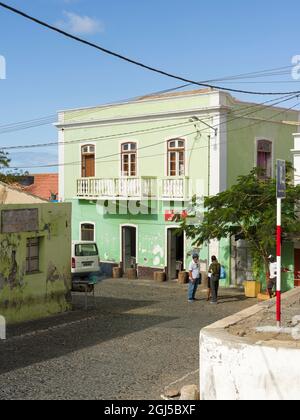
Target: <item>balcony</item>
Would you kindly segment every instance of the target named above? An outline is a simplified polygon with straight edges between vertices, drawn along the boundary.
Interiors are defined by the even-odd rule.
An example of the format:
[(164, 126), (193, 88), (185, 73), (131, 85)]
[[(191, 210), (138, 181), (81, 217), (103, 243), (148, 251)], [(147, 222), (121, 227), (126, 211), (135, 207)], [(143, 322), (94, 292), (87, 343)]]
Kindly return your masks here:
[(169, 177), (165, 178), (147, 177), (126, 177), (122, 178), (82, 178), (77, 180), (77, 198), (81, 199), (112, 200), (147, 200), (151, 199), (170, 200), (186, 200), (189, 196), (189, 179), (186, 177)]

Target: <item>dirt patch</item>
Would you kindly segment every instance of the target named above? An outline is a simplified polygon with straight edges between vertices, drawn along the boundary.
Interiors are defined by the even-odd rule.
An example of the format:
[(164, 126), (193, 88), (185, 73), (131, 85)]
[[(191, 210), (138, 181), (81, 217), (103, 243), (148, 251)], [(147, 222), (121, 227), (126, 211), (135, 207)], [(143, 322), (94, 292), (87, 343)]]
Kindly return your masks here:
[(260, 332), (256, 330), (256, 328), (263, 327), (276, 327), (276, 302), (272, 301), (266, 305), (262, 305), (261, 310), (252, 316), (244, 319), (239, 322), (228, 327), (227, 330), (230, 334), (257, 342), (283, 342), (297, 348), (300, 347), (300, 340), (296, 340), (292, 335), (292, 331), (295, 326), (293, 322), (294, 317), (300, 316), (300, 289), (299, 293), (295, 294), (289, 298), (284, 299), (282, 303), (282, 329), (290, 328), (290, 333), (285, 332)]

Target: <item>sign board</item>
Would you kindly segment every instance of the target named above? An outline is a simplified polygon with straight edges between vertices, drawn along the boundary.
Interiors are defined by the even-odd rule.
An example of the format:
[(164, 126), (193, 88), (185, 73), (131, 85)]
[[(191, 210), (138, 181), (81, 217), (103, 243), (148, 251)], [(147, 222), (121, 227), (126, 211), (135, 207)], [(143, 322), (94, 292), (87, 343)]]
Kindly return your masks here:
[(188, 211), (182, 210), (184, 211), (166, 210), (165, 213), (165, 222), (173, 222), (179, 219), (181, 220), (186, 219), (188, 215), (187, 212)]
[(12, 233), (31, 232), (35, 232), (39, 230), (38, 209), (22, 209), (18, 210), (1, 210), (1, 233)]
[(286, 197), (286, 162), (283, 160), (277, 160), (277, 198), (280, 199), (285, 199)]

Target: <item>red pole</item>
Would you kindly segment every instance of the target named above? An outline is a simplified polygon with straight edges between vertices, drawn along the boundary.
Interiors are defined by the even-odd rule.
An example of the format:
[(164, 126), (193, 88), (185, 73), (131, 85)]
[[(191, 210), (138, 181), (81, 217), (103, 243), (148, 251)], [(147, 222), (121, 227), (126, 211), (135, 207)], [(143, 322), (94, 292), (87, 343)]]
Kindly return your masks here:
[(281, 328), (281, 239), (282, 235), (281, 218), (281, 203), (282, 205), (281, 199), (277, 199), (277, 239), (276, 237), (277, 243), (277, 274), (276, 295), (276, 310), (277, 326)]

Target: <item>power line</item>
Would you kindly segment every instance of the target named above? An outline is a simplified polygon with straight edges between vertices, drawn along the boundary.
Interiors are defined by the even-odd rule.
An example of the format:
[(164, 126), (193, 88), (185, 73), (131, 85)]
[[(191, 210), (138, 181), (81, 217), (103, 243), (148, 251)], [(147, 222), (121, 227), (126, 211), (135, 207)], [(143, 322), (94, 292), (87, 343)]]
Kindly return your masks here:
[(247, 94), (256, 95), (272, 95), (295, 94), (299, 94), (300, 91), (284, 92), (260, 92), (226, 88), (205, 83), (200, 83), (162, 70), (145, 64), (120, 54), (96, 44), (74, 35), (47, 23), (28, 14), (20, 10), (6, 4), (0, 1), (0, 6), (5, 9), (9, 10), (9, 11), (35, 23), (62, 35), (68, 38), (76, 41), (84, 45), (91, 47), (111, 56), (115, 57), (122, 60), (142, 68), (161, 75), (174, 79), (208, 88), (213, 89), (221, 90), (230, 92)]
[[(272, 76), (282, 74), (290, 74), (290, 72), (284, 71), (277, 72), (280, 70), (294, 67), (292, 66), (286, 66), (273, 69), (259, 71), (248, 73), (243, 73), (238, 75), (230, 76), (218, 79), (213, 79), (205, 81), (202, 83), (217, 81), (228, 81), (225, 83), (265, 83), (299, 83), (300, 81), (269, 81), (257, 82), (249, 81), (245, 82), (235, 81), (236, 80)], [(107, 109), (127, 104), (145, 98), (150, 98), (153, 96), (162, 95), (183, 89), (193, 85), (189, 83), (175, 87), (145, 94), (129, 98), (119, 100), (105, 105), (101, 105), (95, 110), (88, 109), (84, 112), (81, 110), (81, 115), (91, 115)], [(6, 124), (0, 126), (0, 134), (4, 134), (33, 128), (54, 123), (57, 117), (55, 113), (50, 115), (30, 120)], [(70, 112), (69, 115), (75, 114), (79, 111), (77, 110)]]
[[(183, 122), (182, 123), (174, 124), (146, 129), (127, 132), (119, 133), (112, 135), (100, 136), (88, 138), (80, 139), (64, 142), (60, 142), (56, 141), (52, 142), (37, 144), (31, 144), (15, 146), (6, 146), (0, 147), (0, 150), (6, 150), (4, 151), (13, 150), (30, 149), (47, 147), (63, 145), (66, 146), (78, 143), (93, 141), (104, 141), (110, 139), (136, 134), (145, 134), (143, 133), (162, 131), (166, 129), (173, 128), (189, 124), (191, 123)], [(273, 99), (262, 104), (255, 104), (250, 106), (243, 109), (242, 112), (245, 112), (246, 110), (264, 106), (264, 110), (269, 107), (265, 105), (267, 104), (276, 101)], [(294, 98), (294, 95), (291, 99), (289, 94), (282, 97), (275, 99), (280, 101), (269, 106), (273, 107), (276, 105), (290, 100)], [(244, 117), (260, 111), (259, 110), (247, 114), (235, 117), (233, 120), (237, 118), (246, 118)], [(206, 121), (211, 119), (211, 116), (207, 117), (201, 118), (201, 121)], [(282, 99), (287, 99), (285, 100), (281, 100)]]
[[(11, 167), (11, 169), (19, 170), (20, 169), (26, 169), (43, 168), (68, 166), (79, 165), (83, 162), (78, 161), (76, 162), (72, 162), (60, 164), (39, 165), (30, 167), (26, 166), (27, 167)], [(122, 154), (119, 152), (115, 153), (95, 159), (95, 161), (103, 161), (103, 163), (114, 162), (116, 161), (110, 161), (104, 160), (112, 157), (119, 156)], [(165, 140), (138, 148), (137, 151), (147, 149), (158, 145), (165, 144)], [(198, 134), (204, 131), (207, 131), (207, 128), (201, 130), (197, 130), (186, 134), (181, 134), (181, 137), (187, 137), (193, 134)], [(219, 124), (211, 128), (218, 128), (222, 125), (227, 124), (237, 119), (242, 118), (240, 116), (232, 119)], [(274, 116), (274, 117), (281, 114), (289, 111), (296, 107), (299, 103), (297, 102), (292, 108), (283, 110)], [(280, 101), (279, 103), (285, 102), (293, 99), (299, 96), (298, 95), (294, 95), (293, 97)], [(256, 112), (255, 110), (251, 113), (245, 114), (243, 118)], [(263, 123), (260, 121), (255, 123), (248, 126), (251, 126)], [(242, 128), (238, 128), (237, 130), (247, 128), (246, 127)], [(202, 148), (206, 148), (209, 146), (199, 147)], [(228, 131), (236, 131), (234, 129)], [(151, 155), (144, 157), (152, 157)], [(218, 143), (222, 145), (222, 142)], [(160, 155), (166, 155), (164, 153)]]
[(74, 140), (66, 142), (51, 142), (40, 144), (35, 144), (15, 146), (7, 146), (1, 147), (0, 145), (0, 150), (6, 151), (8, 150), (29, 149), (47, 147), (49, 146), (70, 145), (78, 143), (93, 141), (97, 140), (102, 141), (110, 139), (117, 138), (134, 134), (141, 134), (151, 132), (161, 131), (172, 128), (175, 128), (179, 126), (191, 125), (191, 122), (183, 122), (174, 124), (146, 129), (127, 132), (119, 133), (112, 135), (94, 137)]

